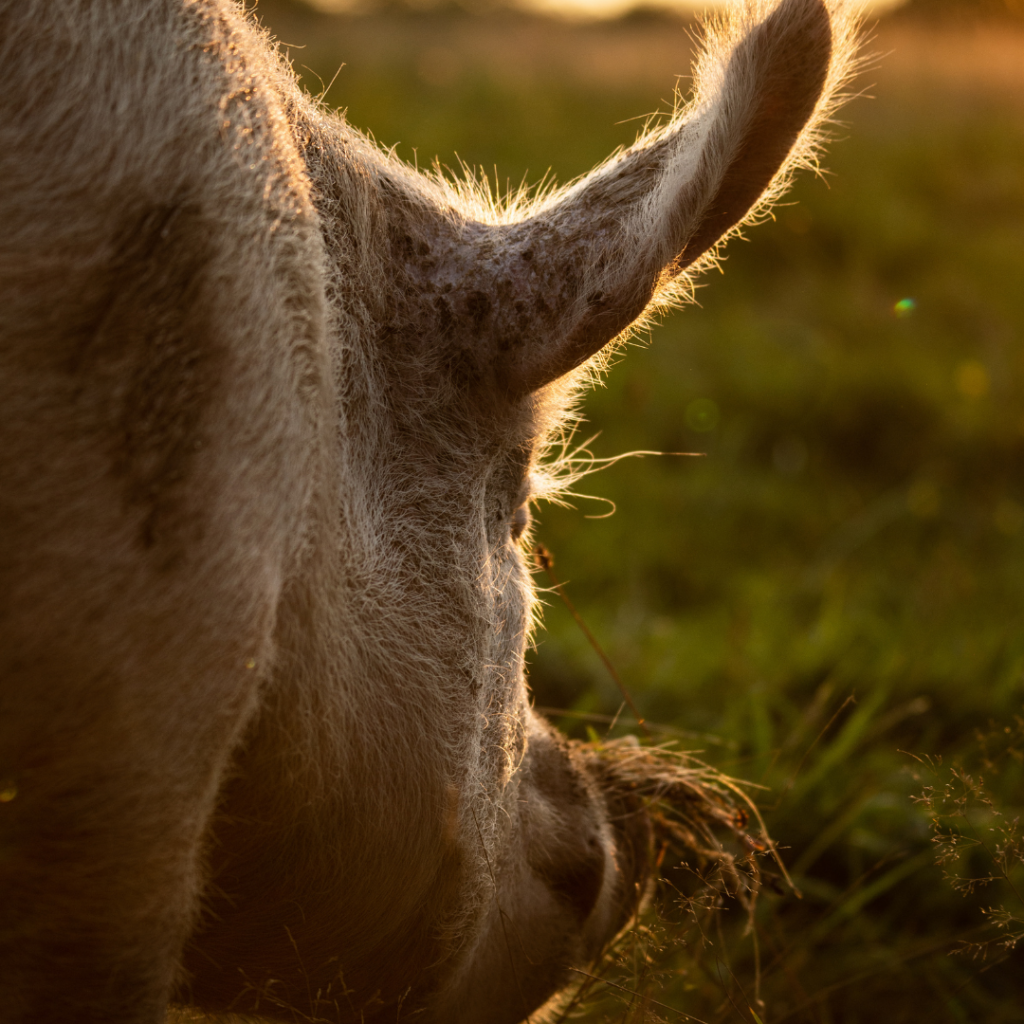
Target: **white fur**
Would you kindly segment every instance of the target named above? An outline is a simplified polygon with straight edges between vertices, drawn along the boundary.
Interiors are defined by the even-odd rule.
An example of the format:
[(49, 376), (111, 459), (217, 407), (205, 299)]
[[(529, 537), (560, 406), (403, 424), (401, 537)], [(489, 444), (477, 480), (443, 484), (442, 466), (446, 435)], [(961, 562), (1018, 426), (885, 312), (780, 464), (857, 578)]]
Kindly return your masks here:
[(530, 709), (522, 664), (534, 600), (517, 530), (526, 504), (560, 474), (541, 463), (578, 386), (613, 339), (652, 308), (683, 296), (720, 241), (776, 198), (794, 167), (811, 162), (852, 54), (852, 22), (839, 0), (752, 0), (710, 31), (690, 106), (569, 188), (501, 207), (476, 186), (415, 173), (303, 95), (263, 33), (227, 0), (6, 0), (0, 3), (0, 380), (3, 552), (0, 556), (0, 791), (0, 881), (0, 1006), (8, 1021), (158, 1021), (171, 995), (206, 1012), (245, 1011), (279, 1019), (390, 1020), (418, 1011), (418, 1020), (494, 1024), (522, 1019), (568, 981), (568, 968), (591, 961), (628, 919), (644, 890), (649, 822), (637, 794), (597, 755), (566, 744)]

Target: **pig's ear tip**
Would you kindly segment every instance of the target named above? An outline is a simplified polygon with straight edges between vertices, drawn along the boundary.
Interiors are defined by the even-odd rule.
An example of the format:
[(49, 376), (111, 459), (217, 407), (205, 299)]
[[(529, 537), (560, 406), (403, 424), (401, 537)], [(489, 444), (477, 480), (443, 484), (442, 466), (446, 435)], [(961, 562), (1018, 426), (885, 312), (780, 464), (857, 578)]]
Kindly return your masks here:
[(547, 265), (535, 279), (557, 296), (558, 323), (535, 331), (531, 343), (518, 349), (506, 376), (528, 392), (553, 381), (582, 364), (658, 306), (676, 304), (693, 293), (689, 274), (714, 264), (717, 247), (744, 224), (755, 222), (785, 190), (794, 169), (816, 165), (828, 120), (857, 49), (847, 0), (747, 0), (709, 24), (702, 53), (697, 57), (694, 102), (668, 124), (654, 130), (561, 195), (547, 201), (528, 224), (543, 236)]

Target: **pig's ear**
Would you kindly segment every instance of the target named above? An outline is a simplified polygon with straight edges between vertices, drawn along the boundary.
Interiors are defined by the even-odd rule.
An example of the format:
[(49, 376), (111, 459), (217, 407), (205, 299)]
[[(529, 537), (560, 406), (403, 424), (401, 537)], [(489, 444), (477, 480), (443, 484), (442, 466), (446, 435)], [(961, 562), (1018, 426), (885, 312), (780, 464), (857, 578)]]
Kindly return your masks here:
[[(513, 392), (535, 390), (578, 367), (642, 315), (656, 294), (746, 219), (765, 196), (776, 194), (792, 166), (813, 150), (813, 134), (848, 63), (853, 31), (842, 0), (748, 0), (730, 18), (710, 30), (708, 44), (697, 68), (695, 100), (686, 111), (542, 206), (530, 218), (505, 228), (499, 272), (501, 288), (519, 311), (518, 330), (508, 323), (493, 357), (501, 364), (498, 375)], [(518, 336), (508, 344), (509, 328)]]

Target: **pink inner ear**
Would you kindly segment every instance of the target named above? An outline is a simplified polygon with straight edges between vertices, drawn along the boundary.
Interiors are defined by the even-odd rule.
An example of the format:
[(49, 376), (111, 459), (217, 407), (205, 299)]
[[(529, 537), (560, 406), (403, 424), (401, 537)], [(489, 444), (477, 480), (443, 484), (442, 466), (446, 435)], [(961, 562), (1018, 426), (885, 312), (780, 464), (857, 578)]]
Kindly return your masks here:
[[(731, 60), (727, 79), (755, 83), (758, 91), (740, 144), (732, 147), (734, 153), (706, 215), (678, 258), (678, 271), (692, 264), (749, 213), (789, 154), (811, 116), (824, 87), (832, 54), (832, 36), (829, 15), (822, 3), (817, 3), (808, 15), (794, 24), (785, 17), (786, 3), (779, 8), (741, 44)], [(710, 164), (718, 147), (710, 139), (701, 166), (686, 192), (698, 195), (715, 169)], [(733, 126), (727, 124), (722, 130), (729, 131)]]
[[(639, 142), (633, 149), (597, 171), (533, 222), (547, 237), (545, 271), (531, 284), (560, 289), (561, 337), (539, 324), (533, 340), (503, 364), (511, 391), (536, 390), (579, 367), (642, 315), (661, 285), (668, 285), (743, 220), (770, 186), (813, 116), (828, 80), (833, 54), (832, 18), (825, 0), (786, 0), (736, 44), (714, 93), (701, 97), (710, 103), (692, 120), (681, 120)], [(719, 39), (722, 49), (733, 43)], [(647, 204), (656, 195), (656, 209)]]
[(638, 287), (632, 287), (633, 294), (627, 298), (621, 295), (613, 295), (603, 303), (592, 307), (584, 318), (578, 322), (576, 328), (559, 346), (557, 357), (537, 369), (538, 382), (527, 387), (532, 390), (568, 373), (580, 366), (638, 319), (643, 313), (654, 295), (657, 279), (653, 271), (649, 276), (649, 284), (646, 280)]

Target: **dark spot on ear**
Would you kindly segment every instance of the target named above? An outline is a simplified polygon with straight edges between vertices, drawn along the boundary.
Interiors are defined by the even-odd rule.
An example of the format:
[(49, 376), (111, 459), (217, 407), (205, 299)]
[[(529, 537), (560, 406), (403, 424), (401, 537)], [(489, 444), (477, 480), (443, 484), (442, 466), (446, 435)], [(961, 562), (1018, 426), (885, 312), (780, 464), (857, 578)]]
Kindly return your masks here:
[(558, 313), (556, 309), (547, 302), (543, 294), (538, 293), (535, 297), (534, 305), (536, 318), (543, 325), (550, 328), (556, 325), (558, 320)]
[(454, 329), (456, 325), (456, 319), (449, 302), (444, 296), (438, 296), (434, 301), (434, 307), (437, 313), (437, 324), (441, 337), (449, 335)]
[(523, 342), (522, 336), (513, 331), (504, 331), (497, 337), (497, 345), (500, 351), (504, 353), (514, 349), (522, 348)]
[(474, 325), (478, 328), (482, 327), (484, 322), (490, 313), (492, 308), (492, 302), (488, 295), (480, 291), (472, 291), (467, 298), (467, 310), (472, 320)]
[(533, 326), (529, 307), (526, 302), (520, 300), (515, 302), (513, 308), (515, 324), (519, 338), (520, 345), (523, 343), (523, 338), (530, 336)]
[(415, 253), (415, 244), (413, 239), (408, 233), (402, 233), (397, 239), (395, 246), (395, 251), (401, 256), (406, 259), (410, 259)]
[(479, 390), (484, 376), (483, 371), (478, 362), (473, 356), (460, 348), (452, 348), (445, 351), (444, 355), (438, 361), (438, 370), (442, 377), (446, 378), (457, 393), (464, 396), (468, 394)]

